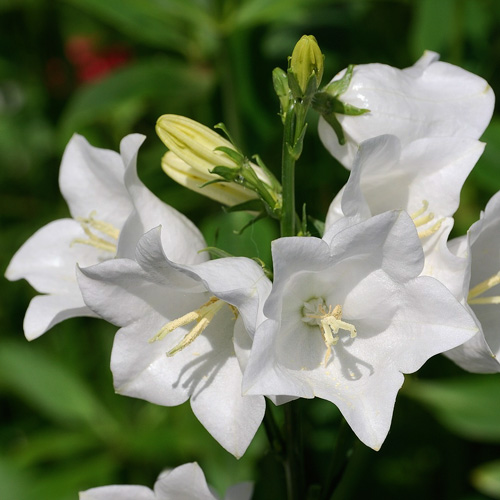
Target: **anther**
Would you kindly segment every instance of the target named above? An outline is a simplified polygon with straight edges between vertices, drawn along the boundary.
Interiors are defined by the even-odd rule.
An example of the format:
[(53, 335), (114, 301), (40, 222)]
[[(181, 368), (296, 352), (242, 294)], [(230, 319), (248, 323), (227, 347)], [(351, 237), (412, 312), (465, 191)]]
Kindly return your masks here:
[(198, 309), (188, 313), (179, 318), (169, 322), (161, 328), (157, 334), (149, 340), (150, 343), (161, 340), (167, 335), (180, 327), (196, 322), (195, 326), (191, 329), (175, 347), (166, 353), (168, 357), (172, 356), (189, 345), (206, 329), (219, 310), (226, 304), (231, 308), (237, 318), (237, 311), (234, 307), (215, 297), (212, 297)]
[(473, 287), (469, 292), (467, 300), (468, 304), (500, 304), (500, 296), (478, 297), (489, 290), (494, 287), (500, 284), (500, 271), (494, 275)]

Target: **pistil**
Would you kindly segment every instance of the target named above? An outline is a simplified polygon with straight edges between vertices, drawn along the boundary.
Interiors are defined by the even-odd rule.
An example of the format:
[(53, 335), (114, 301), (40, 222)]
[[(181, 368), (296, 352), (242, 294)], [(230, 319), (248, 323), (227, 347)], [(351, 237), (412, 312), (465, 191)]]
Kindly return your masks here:
[(314, 298), (304, 304), (302, 312), (303, 314), (302, 321), (311, 324), (317, 324), (320, 328), (324, 343), (327, 349), (323, 363), (325, 367), (331, 357), (332, 347), (336, 345), (340, 339), (339, 330), (344, 330), (350, 332), (350, 338), (355, 338), (357, 334), (355, 326), (342, 320), (342, 305), (337, 305), (333, 308), (330, 304), (327, 309), (324, 299)]

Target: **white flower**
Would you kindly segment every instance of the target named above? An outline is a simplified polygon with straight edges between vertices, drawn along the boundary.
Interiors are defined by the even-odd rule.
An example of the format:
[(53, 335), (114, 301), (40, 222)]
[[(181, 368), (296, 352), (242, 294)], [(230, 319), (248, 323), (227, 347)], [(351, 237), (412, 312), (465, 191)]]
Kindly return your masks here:
[[(144, 486), (130, 485), (114, 485), (95, 488), (79, 493), (79, 500), (216, 500), (220, 498), (206, 482), (202, 469), (195, 462), (185, 464), (175, 468), (161, 473), (152, 490)], [(253, 490), (253, 483), (247, 482), (230, 487), (226, 493), (224, 500), (250, 500)]]
[(403, 374), (417, 371), (427, 359), (471, 338), (477, 330), (473, 320), (464, 308), (441, 283), (431, 277), (419, 277), (423, 264), (422, 249), (413, 223), (406, 213), (393, 211), (380, 215), (337, 232), (335, 227), (321, 239), (304, 237), (282, 238), (273, 242), (274, 281), (272, 291), (264, 306), (264, 314), (269, 318), (257, 328), (249, 361), (244, 376), (243, 389), (245, 394), (285, 395), (309, 398), (318, 397), (331, 401), (337, 406), (361, 441), (376, 450), (380, 447), (389, 429), (396, 395), (404, 380)]
[(164, 244), (171, 259), (187, 263), (201, 262), (207, 257), (196, 253), (206, 245), (201, 235), (189, 220), (154, 196), (138, 179), (136, 169), (137, 152), (145, 137), (134, 133), (124, 138), (120, 144), (121, 154), (108, 150), (92, 147), (82, 136), (74, 135), (65, 150), (60, 170), (59, 181), (61, 192), (67, 202), (72, 218), (57, 220), (46, 225), (29, 238), (13, 257), (6, 272), (6, 277), (11, 280), (25, 279), (39, 292), (43, 294), (33, 298), (26, 313), (24, 324), (25, 335), (30, 340), (37, 338), (56, 324), (68, 318), (95, 315), (84, 303), (76, 281), (75, 268), (76, 263), (84, 267), (112, 258), (116, 255), (127, 256), (133, 253), (139, 237), (146, 231), (161, 223), (169, 230), (164, 232)]
[[(500, 355), (500, 191), (488, 203), (479, 221), (472, 225), (467, 236), (461, 237), (451, 241), (450, 246), (453, 252), (467, 264), (467, 273), (458, 276), (462, 278), (462, 290), (456, 296), (469, 306), (480, 330), (471, 340), (445, 354), (462, 368), (475, 373), (491, 373), (500, 372), (500, 363), (498, 359)], [(452, 276), (453, 283), (457, 280), (457, 276)], [(449, 282), (443, 281), (448, 286)]]
[(116, 334), (111, 359), (115, 388), (118, 393), (147, 400), (156, 404), (171, 406), (179, 405), (190, 398), (193, 411), (202, 424), (223, 447), (238, 457), (244, 453), (259, 426), (266, 406), (262, 397), (241, 397), (242, 375), (233, 344), (233, 331), (238, 310), (245, 313), (247, 332), (254, 332), (262, 301), (269, 293), (270, 284), (259, 265), (250, 259), (242, 258), (219, 259), (192, 266), (175, 264), (166, 258), (161, 244), (160, 227), (145, 234), (137, 244), (136, 259), (115, 259), (81, 270), (80, 285), (85, 302), (99, 315), (112, 323), (122, 327)]
[[(474, 139), (454, 138), (425, 138), (416, 140), (402, 147), (399, 138), (391, 135), (383, 135), (364, 141), (360, 146), (353, 163), (353, 167), (348, 181), (332, 202), (329, 208), (326, 220), (326, 230), (345, 216), (358, 222), (389, 210), (402, 209), (409, 213), (417, 229), (425, 253), (425, 265), (423, 273), (448, 282), (459, 272), (465, 273), (465, 262), (448, 250), (447, 239), (453, 225), (452, 216), (458, 208), (462, 186), (484, 149), (485, 144)], [(451, 289), (455, 296), (457, 290)]]
[[(484, 79), (454, 65), (438, 61), (439, 55), (433, 52), (426, 52), (412, 67), (401, 70), (382, 64), (370, 64), (355, 66), (352, 79), (346, 92), (340, 96), (341, 101), (359, 108), (367, 109), (371, 111), (360, 116), (336, 115), (344, 131), (346, 142), (345, 146), (340, 145), (336, 135), (324, 119), (320, 119), (319, 134), (325, 146), (337, 160), (350, 169), (359, 144), (365, 140), (383, 134), (392, 134), (398, 136), (404, 146), (408, 143), (423, 137), (459, 137), (477, 139), (481, 136), (492, 116), (494, 104), (494, 95), (492, 89)], [(333, 80), (338, 80), (344, 75), (345, 70), (335, 76)]]

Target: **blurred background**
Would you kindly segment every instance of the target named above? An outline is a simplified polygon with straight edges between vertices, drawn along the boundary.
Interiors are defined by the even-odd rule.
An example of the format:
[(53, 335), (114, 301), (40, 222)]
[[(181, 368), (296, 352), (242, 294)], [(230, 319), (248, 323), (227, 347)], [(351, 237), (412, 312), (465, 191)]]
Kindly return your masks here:
[[(276, 65), (286, 69), (287, 57), (302, 34), (314, 34), (326, 58), (324, 82), (350, 63), (380, 62), (403, 68), (412, 65), (427, 48), (441, 53), (441, 58), (483, 76), (500, 95), (500, 3), (496, 0), (105, 0), (0, 0), (0, 263), (3, 273), (12, 255), (31, 234), (51, 220), (69, 216), (58, 187), (58, 172), (63, 149), (74, 132), (83, 134), (93, 145), (118, 150), (122, 136), (136, 131), (148, 137), (139, 154), (139, 176), (162, 199), (188, 216), (200, 227), (210, 245), (216, 245), (235, 255), (257, 256), (269, 263), (269, 242), (279, 234), (274, 221), (260, 221), (238, 237), (233, 234), (249, 219), (245, 214), (225, 214), (218, 204), (178, 186), (161, 172), (160, 160), (165, 148), (153, 132), (156, 119), (163, 113), (180, 113), (210, 126), (223, 121), (247, 155), (258, 153), (272, 170), (279, 172), (282, 131), (277, 98), (273, 94), (271, 72)], [(152, 485), (161, 469), (196, 460), (221, 496), (231, 483), (255, 479), (257, 499), (284, 499), (281, 466), (267, 450), (266, 436), (261, 429), (244, 457), (238, 461), (222, 449), (194, 418), (188, 404), (169, 409), (114, 395), (108, 363), (115, 327), (94, 319), (67, 320), (30, 344), (23, 337), (22, 322), (26, 307), (36, 293), (25, 281), (11, 283), (2, 277), (0, 309), (0, 499), (5, 500), (76, 500), (78, 491), (105, 484), (122, 483)], [(397, 401), (391, 432), (378, 454), (358, 445), (336, 498), (361, 498), (364, 494), (387, 499), (430, 498), (468, 500), (500, 498), (500, 375), (476, 376), (465, 373), (441, 356), (431, 359), (416, 375), (409, 377)], [(322, 147), (316, 132), (317, 117), (311, 114), (303, 155), (297, 167), (298, 203), (319, 219), (324, 219), (329, 203), (349, 176)], [(492, 194), (500, 189), (500, 119), (497, 112), (483, 138), (489, 146), (465, 185), (454, 234), (464, 234)], [(304, 402), (307, 474), (320, 480), (327, 467), (340, 417), (333, 405), (317, 400)]]

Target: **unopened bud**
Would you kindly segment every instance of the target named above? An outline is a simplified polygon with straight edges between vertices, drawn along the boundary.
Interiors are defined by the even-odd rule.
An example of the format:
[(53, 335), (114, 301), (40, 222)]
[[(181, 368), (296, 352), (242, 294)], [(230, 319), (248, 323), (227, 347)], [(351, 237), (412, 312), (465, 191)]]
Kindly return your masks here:
[(321, 51), (314, 36), (310, 35), (303, 35), (296, 45), (290, 58), (289, 71), (294, 77), (298, 85), (303, 96), (311, 96), (319, 87), (322, 79), (324, 66), (324, 56)]
[(183, 160), (172, 151), (168, 151), (162, 158), (162, 169), (167, 175), (180, 184), (186, 187), (218, 202), (228, 206), (232, 206), (243, 203), (252, 199), (258, 198), (257, 193), (241, 185), (231, 182), (213, 182), (217, 180), (221, 180), (220, 176), (210, 173), (209, 169), (205, 167), (197, 168), (197, 165), (189, 164)]
[(157, 134), (169, 149), (162, 159), (162, 168), (172, 179), (188, 188), (226, 205), (231, 206), (243, 203), (250, 200), (259, 198), (259, 193), (276, 190), (273, 179), (264, 169), (247, 160), (237, 149), (233, 144), (209, 128), (189, 118), (177, 115), (163, 115), (158, 119), (156, 128)]

